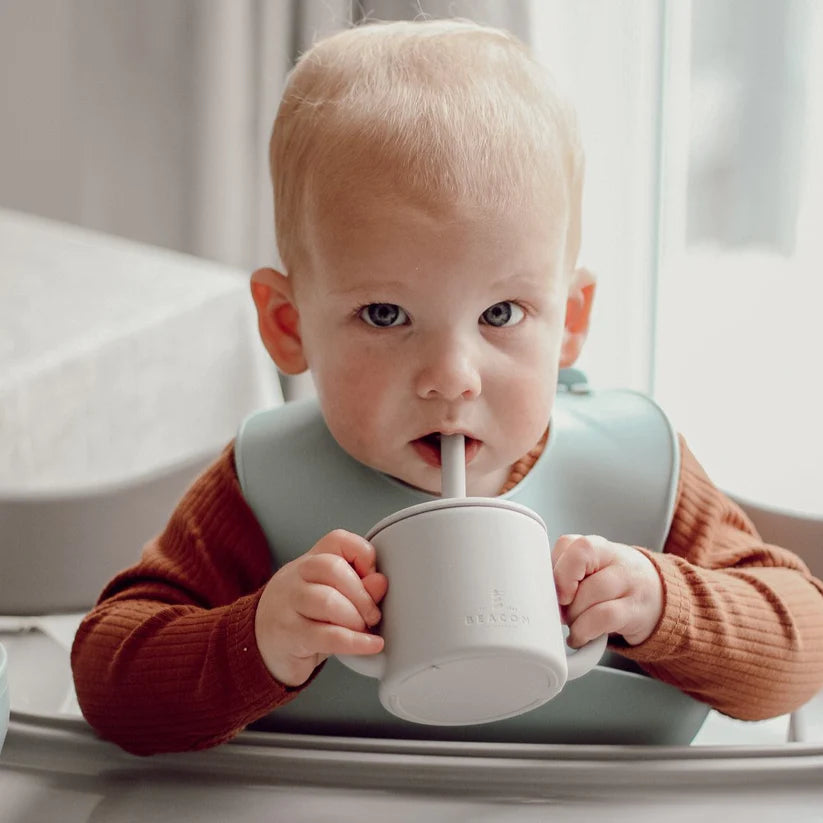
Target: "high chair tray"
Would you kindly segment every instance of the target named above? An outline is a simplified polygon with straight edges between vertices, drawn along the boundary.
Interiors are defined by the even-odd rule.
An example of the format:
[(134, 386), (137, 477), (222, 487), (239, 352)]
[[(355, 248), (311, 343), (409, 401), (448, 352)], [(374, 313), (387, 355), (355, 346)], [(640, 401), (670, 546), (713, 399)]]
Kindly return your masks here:
[[(221, 747), (196, 753), (135, 757), (98, 738), (71, 704), (66, 627), (43, 622), (51, 637), (33, 630), (0, 633), (0, 640), (10, 650), (12, 713), (4, 750), (0, 756), (0, 819), (5, 823), (59, 820), (63, 823), (168, 819), (178, 821), (276, 821), (451, 820), (538, 821), (550, 816), (565, 821), (597, 821), (608, 808), (608, 821), (690, 821), (701, 814), (710, 822), (723, 813), (731, 820), (819, 822), (823, 790), (823, 744), (785, 744), (785, 722), (776, 737), (769, 724), (717, 724), (719, 745), (672, 746), (588, 745), (420, 740), (247, 731)], [(749, 729), (762, 732), (753, 744), (742, 744)]]
[(551, 819), (591, 822), (606, 813), (608, 821), (683, 821), (727, 819), (802, 823), (820, 820), (823, 778), (823, 747), (806, 745), (761, 747), (639, 747), (445, 743), (377, 740), (246, 732), (224, 746), (202, 752), (139, 758), (99, 740), (78, 718), (49, 719), (17, 714), (13, 717), (0, 765), (0, 819), (7, 821), (60, 820), (64, 823), (169, 819), (179, 821), (317, 821), (410, 820), (534, 821)]

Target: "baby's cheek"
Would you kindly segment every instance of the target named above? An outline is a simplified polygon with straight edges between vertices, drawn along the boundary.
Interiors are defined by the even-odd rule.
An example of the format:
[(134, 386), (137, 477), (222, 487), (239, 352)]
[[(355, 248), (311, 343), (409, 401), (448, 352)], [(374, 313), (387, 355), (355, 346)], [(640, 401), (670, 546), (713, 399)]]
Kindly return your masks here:
[(327, 423), (331, 432), (340, 445), (353, 456), (364, 462), (371, 463), (367, 458), (376, 443), (381, 441), (381, 420), (387, 415), (383, 409), (383, 395), (368, 376), (364, 376), (361, 370), (354, 369), (343, 371), (332, 380), (317, 390)]
[(515, 407), (518, 411), (517, 423), (520, 435), (528, 445), (529, 450), (543, 435), (551, 415), (555, 392), (547, 390), (544, 380), (522, 381), (508, 393), (508, 402), (516, 401)]
[(353, 352), (347, 356), (345, 351), (328, 353), (321, 364), (313, 368), (313, 375), (319, 397), (325, 409), (348, 409), (357, 404), (359, 398), (369, 385), (369, 378), (364, 369), (357, 366), (357, 358)]

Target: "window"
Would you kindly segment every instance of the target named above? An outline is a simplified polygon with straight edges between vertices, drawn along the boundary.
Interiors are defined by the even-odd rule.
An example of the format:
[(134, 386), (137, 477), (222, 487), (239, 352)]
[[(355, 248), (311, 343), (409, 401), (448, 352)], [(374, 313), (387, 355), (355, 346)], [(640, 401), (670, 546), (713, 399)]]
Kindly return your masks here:
[(823, 438), (819, 429), (823, 415), (823, 391), (820, 361), (823, 350), (823, 114), (823, 5), (811, 0), (696, 0), (665, 4), (665, 50), (661, 103), (660, 238), (657, 278), (656, 344), (653, 356), (653, 392), (683, 432), (716, 483), (738, 494), (789, 508), (823, 512)]

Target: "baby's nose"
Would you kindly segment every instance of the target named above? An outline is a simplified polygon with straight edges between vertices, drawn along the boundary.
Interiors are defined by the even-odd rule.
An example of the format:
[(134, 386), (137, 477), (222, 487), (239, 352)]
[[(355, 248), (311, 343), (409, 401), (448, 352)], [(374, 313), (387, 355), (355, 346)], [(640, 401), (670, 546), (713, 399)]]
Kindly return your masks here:
[(480, 373), (474, 358), (470, 351), (453, 345), (446, 347), (439, 347), (427, 357), (416, 378), (416, 391), (419, 397), (426, 399), (439, 398), (451, 401), (459, 399), (472, 399), (480, 395), (481, 389)]

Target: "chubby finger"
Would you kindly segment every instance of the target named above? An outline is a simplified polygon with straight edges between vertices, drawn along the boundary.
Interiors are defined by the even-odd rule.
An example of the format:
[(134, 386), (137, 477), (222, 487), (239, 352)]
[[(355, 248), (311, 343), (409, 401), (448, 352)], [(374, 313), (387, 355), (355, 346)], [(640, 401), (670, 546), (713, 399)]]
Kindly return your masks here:
[(313, 621), (342, 626), (354, 631), (364, 631), (367, 625), (363, 617), (353, 603), (337, 589), (328, 585), (316, 583), (309, 583), (301, 588), (294, 598), (294, 606), (298, 615)]
[(575, 541), (582, 536), (578, 534), (567, 534), (558, 538), (552, 549), (552, 556), (553, 566), (560, 559), (565, 552)]
[(598, 548), (594, 543), (594, 538), (577, 535), (570, 535), (559, 538), (553, 553), (553, 560), (554, 576), (558, 599), (558, 603), (562, 606), (568, 605), (576, 596), (580, 583), (589, 575), (594, 573), (600, 565), (599, 560)]
[(568, 645), (574, 648), (579, 648), (592, 640), (605, 634), (610, 634), (614, 632), (616, 626), (622, 625), (626, 609), (626, 602), (624, 597), (616, 600), (609, 600), (595, 604), (583, 612), (575, 619), (569, 622), (569, 634), (567, 640)]
[(580, 615), (597, 604), (612, 600), (615, 600), (628, 594), (629, 590), (626, 577), (622, 570), (613, 565), (609, 565), (588, 576), (579, 584), (573, 600), (566, 605), (565, 614), (569, 624), (573, 623)]
[(363, 631), (356, 631), (343, 626), (321, 623), (307, 620), (304, 629), (305, 635), (304, 642), (307, 647), (314, 649), (317, 653), (325, 655), (339, 655), (343, 654), (366, 655), (375, 654), (381, 651), (385, 645), (382, 636)]
[(337, 529), (327, 534), (312, 547), (307, 554), (330, 554), (340, 556), (354, 568), (360, 578), (376, 571), (376, 553), (373, 545), (360, 536), (342, 529)]
[(364, 577), (361, 582), (368, 593), (371, 597), (375, 604), (379, 604), (386, 595), (388, 588), (388, 580), (385, 575), (375, 572)]
[(320, 584), (336, 591), (352, 604), (367, 626), (374, 626), (380, 619), (380, 611), (355, 570), (343, 556), (329, 553), (320, 553), (305, 557), (300, 566), (300, 574), (305, 582), (311, 584)]

